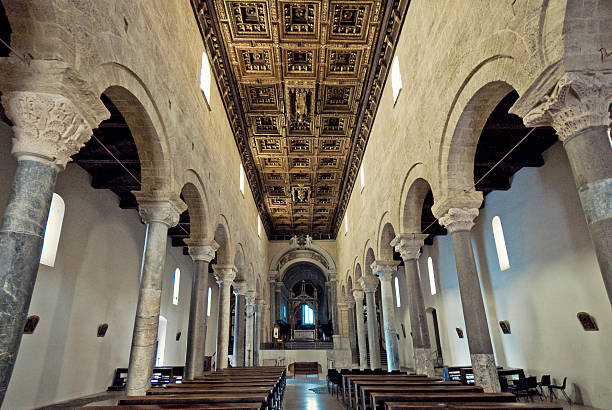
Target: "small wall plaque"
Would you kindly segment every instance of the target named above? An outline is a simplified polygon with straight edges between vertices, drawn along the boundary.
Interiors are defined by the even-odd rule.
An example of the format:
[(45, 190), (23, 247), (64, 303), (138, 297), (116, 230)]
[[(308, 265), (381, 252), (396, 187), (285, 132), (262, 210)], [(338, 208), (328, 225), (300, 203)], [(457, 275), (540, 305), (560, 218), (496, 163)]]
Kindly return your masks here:
[(97, 337), (104, 337), (108, 329), (108, 324), (106, 323), (99, 325), (97, 331)]
[(456, 328), (456, 330), (457, 334), (460, 339), (464, 338), (464, 336), (463, 329), (459, 328)]
[(586, 312), (578, 312), (577, 317), (585, 331), (599, 331), (595, 318), (593, 316)]
[(500, 321), (499, 324), (503, 334), (511, 334), (511, 330), (510, 325), (508, 320), (502, 320), (504, 321)]
[(181, 337), (182, 332), (180, 331), (176, 333), (176, 341), (179, 341)]
[(36, 315), (32, 315), (27, 318), (24, 328), (24, 334), (33, 334), (34, 331), (40, 319), (40, 317)]
[(406, 333), (404, 324), (402, 323), (401, 325), (404, 338), (406, 338)]

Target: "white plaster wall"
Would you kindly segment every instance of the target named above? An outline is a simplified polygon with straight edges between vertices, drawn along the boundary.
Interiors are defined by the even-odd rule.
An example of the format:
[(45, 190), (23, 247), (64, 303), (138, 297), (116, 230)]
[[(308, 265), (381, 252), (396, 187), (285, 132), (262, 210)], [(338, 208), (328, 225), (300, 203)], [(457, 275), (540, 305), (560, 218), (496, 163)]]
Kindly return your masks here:
[[(541, 168), (525, 168), (515, 175), (510, 191), (490, 193), (473, 229), (473, 243), (497, 362), (504, 366), (524, 368), (528, 375), (551, 374), (560, 384), (564, 376), (568, 377), (569, 392), (574, 399), (599, 408), (612, 408), (612, 356), (609, 349), (612, 336), (612, 321), (609, 304), (565, 153), (558, 142), (545, 152), (546, 165)], [(469, 364), (468, 338), (458, 339), (454, 328), (461, 327), (465, 332), (451, 239), (448, 235), (436, 238), (434, 246), (426, 246), (421, 261), (422, 282), (427, 307), (437, 308), (445, 363), (451, 365)], [(490, 221), (496, 214), (501, 218), (511, 266), (509, 270), (500, 272)], [(576, 317), (578, 311), (586, 311), (596, 318), (600, 332), (585, 332)], [(439, 294), (431, 297), (427, 273), (427, 256), (433, 256)], [(510, 320), (512, 335), (503, 335), (498, 325), (500, 320)]]
[[(23, 337), (10, 385), (3, 406), (7, 409), (31, 408), (106, 390), (112, 380), (114, 368), (127, 367), (138, 295), (139, 277), (145, 230), (136, 210), (121, 210), (118, 205), (118, 198), (109, 190), (95, 190), (91, 188), (89, 175), (77, 165), (72, 164), (58, 176), (56, 191), (65, 201), (66, 209), (55, 268), (41, 265), (28, 314), (40, 316), (40, 321), (34, 333)], [(168, 247), (162, 297), (162, 313), (168, 320), (165, 359), (165, 364), (184, 365), (192, 265), (189, 257), (182, 255), (182, 249)], [(0, 215), (4, 211), (16, 163), (9, 155), (10, 141), (8, 127), (0, 122)], [(177, 265), (181, 270), (180, 298), (178, 307), (171, 304), (173, 273)], [(96, 338), (97, 326), (106, 322), (110, 325), (104, 338)], [(175, 342), (175, 335), (180, 329), (183, 333), (180, 342)]]

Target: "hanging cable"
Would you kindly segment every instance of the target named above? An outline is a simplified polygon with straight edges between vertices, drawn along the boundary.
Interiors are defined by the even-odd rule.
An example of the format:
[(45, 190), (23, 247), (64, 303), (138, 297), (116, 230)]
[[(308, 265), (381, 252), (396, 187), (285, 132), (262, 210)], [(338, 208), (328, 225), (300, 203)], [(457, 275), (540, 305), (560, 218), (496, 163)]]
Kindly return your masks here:
[[(476, 188), (476, 185), (480, 183), (483, 180), (496, 168), (530, 135), (537, 127), (532, 127), (523, 138), (519, 141), (499, 160), (481, 177), (475, 182), (473, 186), (464, 192), (469, 192)], [(428, 225), (425, 229), (423, 229), (421, 233), (423, 234), (438, 221), (437, 217), (433, 222)]]

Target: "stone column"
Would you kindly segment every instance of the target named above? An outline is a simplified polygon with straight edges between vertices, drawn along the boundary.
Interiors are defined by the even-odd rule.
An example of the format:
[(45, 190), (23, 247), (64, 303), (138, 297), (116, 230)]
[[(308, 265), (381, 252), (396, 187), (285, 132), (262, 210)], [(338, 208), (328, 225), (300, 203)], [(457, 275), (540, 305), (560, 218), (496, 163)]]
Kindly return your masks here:
[(253, 366), (260, 366), (259, 353), (262, 341), (262, 335), (266, 333), (264, 331), (265, 315), (265, 311), (268, 304), (262, 299), (257, 299), (255, 306), (254, 336), (253, 347)]
[(404, 266), (408, 291), (408, 308), (410, 316), (410, 322), (416, 374), (424, 374), (431, 377), (435, 376), (432, 353), (424, 301), (418, 267), (418, 259), (420, 254), (420, 250), (427, 236), (419, 233), (414, 233), (410, 234), (402, 234), (396, 237), (391, 243), (397, 253), (399, 252), (404, 262)]
[(363, 370), (367, 367), (366, 332), (365, 328), (364, 307), (363, 309), (364, 294), (363, 290), (359, 289), (354, 289), (353, 294), (355, 301), (356, 322), (357, 336), (358, 347), (359, 355), (359, 365), (361, 370)]
[(188, 240), (189, 246), (189, 253), (194, 262), (194, 269), (192, 281), (186, 357), (185, 371), (184, 374), (185, 379), (190, 380), (203, 375), (206, 338), (206, 322), (208, 279), (208, 271), (209, 263), (214, 257), (219, 245), (213, 241), (201, 241), (197, 242)]
[(219, 305), (218, 328), (218, 334), (216, 360), (216, 370), (226, 369), (228, 365), (228, 359), (229, 339), (231, 306), (230, 301), (230, 290), (237, 271), (234, 265), (214, 265), (213, 267), (216, 279), (219, 286)]
[(14, 134), (12, 152), (17, 161), (17, 167), (0, 229), (0, 326), (0, 405), (3, 399), (10, 380), (24, 328), (38, 270), (47, 218), (58, 172), (64, 168), (69, 160), (92, 135), (92, 126), (85, 120), (71, 101), (61, 95), (29, 92), (7, 92), (1, 97), (7, 116), (12, 121)]
[(354, 312), (355, 306), (355, 300), (353, 296), (349, 293), (349, 294), (344, 300), (348, 308), (348, 334), (351, 351), (352, 364), (355, 366), (359, 366), (358, 359), (353, 355), (353, 351), (357, 348), (357, 336), (355, 326), (355, 316)]
[(275, 288), (274, 292), (275, 298), (275, 315), (276, 321), (273, 325), (281, 321), (281, 310), (282, 294), (283, 282), (279, 281), (275, 283)]
[(475, 384), (483, 387), (486, 392), (500, 392), (500, 387), (488, 324), (485, 308), (474, 257), (471, 240), (471, 230), (474, 225), (474, 221), (478, 214), (478, 208), (450, 208), (444, 216), (439, 218), (439, 222), (451, 233), (454, 249), (459, 286), (473, 371)]
[(570, 72), (563, 76), (549, 95), (544, 98), (543, 102), (524, 116), (525, 126), (537, 126), (548, 125), (554, 127), (567, 153), (587, 224), (610, 303), (612, 304), (612, 201), (610, 197), (612, 190), (612, 149), (609, 130), (611, 122), (609, 108), (612, 98), (612, 74)]
[(337, 302), (338, 304), (337, 293), (337, 281), (336, 274), (330, 272), (330, 279), (327, 283), (329, 290), (329, 297), (331, 310), (331, 314), (333, 330), (333, 334), (335, 335), (340, 333), (339, 320), (338, 313), (338, 309)]
[(274, 327), (277, 322), (278, 318), (277, 314), (276, 293), (276, 280), (277, 276), (278, 276), (276, 272), (269, 272), (268, 276), (269, 290), (269, 297), (270, 301), (269, 308), (270, 319), (269, 321), (270, 329), (269, 340), (271, 341), (273, 337), (271, 333), (273, 331)]
[(244, 357), (244, 366), (253, 366), (254, 340), (255, 311), (255, 291), (250, 290), (246, 293), (245, 300), (246, 305), (245, 322), (245, 334)]
[(373, 370), (381, 367), (380, 360), (380, 350), (377, 329), (377, 319), (376, 310), (375, 293), (379, 280), (373, 275), (364, 275), (359, 280), (361, 286), (366, 295), (367, 315), (368, 343), (370, 358), (370, 368)]
[(385, 341), (388, 371), (399, 370), (399, 352), (397, 334), (395, 327), (395, 310), (392, 283), (393, 276), (397, 271), (397, 266), (399, 262), (391, 260), (391, 261), (374, 261), (371, 266), (372, 270), (379, 278), (381, 286), (381, 299), (383, 314)]
[(146, 238), (143, 260), (141, 270), (140, 286), (129, 363), (126, 395), (131, 396), (144, 395), (149, 387), (155, 360), (162, 287), (163, 271), (165, 263), (168, 228), (174, 226), (178, 223), (180, 213), (185, 209), (185, 205), (177, 199), (173, 201), (151, 201), (144, 199), (137, 192), (136, 196), (139, 201), (139, 211), (143, 221), (147, 225), (145, 238)]
[(246, 281), (234, 281), (235, 308), (234, 327), (233, 352), (233, 367), (240, 367), (245, 365), (245, 358), (244, 354), (245, 342), (245, 297), (248, 285)]

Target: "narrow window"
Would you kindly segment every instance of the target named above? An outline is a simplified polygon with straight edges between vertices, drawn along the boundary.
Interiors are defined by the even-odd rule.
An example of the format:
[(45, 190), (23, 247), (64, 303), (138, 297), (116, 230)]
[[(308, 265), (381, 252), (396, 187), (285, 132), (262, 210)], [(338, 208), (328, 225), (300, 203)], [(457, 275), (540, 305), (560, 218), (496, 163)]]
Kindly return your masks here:
[(208, 290), (207, 301), (207, 308), (206, 313), (207, 317), (210, 317), (211, 303), (211, 288), (210, 286)]
[(257, 231), (258, 237), (261, 237), (261, 219), (259, 214), (257, 217)]
[(402, 80), (400, 71), (399, 62), (398, 56), (395, 56), (392, 65), (392, 87), (394, 104), (396, 102), (399, 96), (400, 92), (402, 88)]
[(211, 77), (211, 73), (208, 58), (206, 52), (202, 52), (202, 60), (200, 76), (200, 87), (205, 97), (207, 103), (210, 104)]
[(59, 243), (65, 210), (65, 204), (62, 198), (58, 194), (54, 193), (53, 194), (44, 235), (43, 246), (40, 259), (40, 263), (54, 268)]
[(347, 212), (345, 212), (344, 219), (345, 234), (349, 233), (348, 232), (348, 221)]
[(498, 258), (500, 269), (502, 272), (510, 268), (510, 264), (503, 232), (501, 221), (499, 216), (495, 216), (492, 220), (492, 225), (494, 237)]
[(312, 308), (311, 308), (307, 305), (303, 305), (303, 324), (306, 325), (313, 325), (314, 323), (314, 312)]
[(240, 171), (239, 169), (240, 174), (239, 179), (240, 191), (244, 196), (245, 177), (244, 173), (244, 169), (242, 163), (240, 165)]
[(173, 297), (172, 301), (173, 305), (178, 305), (179, 299), (180, 278), (180, 269), (177, 267), (174, 272), (173, 293)]
[(428, 257), (428, 265), (429, 279), (430, 285), (431, 295), (435, 295), (436, 294), (436, 290), (435, 277), (434, 270), (433, 261), (431, 257)]
[(363, 163), (360, 168), (360, 175), (361, 190), (362, 192), (365, 187), (365, 178), (364, 174)]
[(167, 324), (167, 319), (163, 316), (159, 316), (159, 321), (157, 339), (157, 350), (155, 367), (162, 367), (164, 364), (164, 359), (165, 347)]
[(395, 280), (395, 287), (396, 303), (396, 307), (401, 307), (400, 292), (398, 277), (396, 275)]

